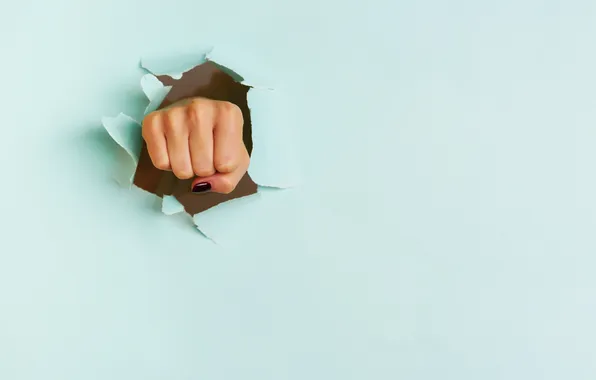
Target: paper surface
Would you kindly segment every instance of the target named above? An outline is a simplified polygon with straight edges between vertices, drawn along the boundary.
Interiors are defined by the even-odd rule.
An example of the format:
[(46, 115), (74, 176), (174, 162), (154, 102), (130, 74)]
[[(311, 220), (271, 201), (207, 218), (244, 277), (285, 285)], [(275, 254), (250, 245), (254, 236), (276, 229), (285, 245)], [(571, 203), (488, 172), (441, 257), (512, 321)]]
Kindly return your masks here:
[(159, 79), (152, 74), (145, 74), (141, 79), (141, 86), (143, 90), (149, 101), (149, 103), (145, 110), (144, 114), (146, 115), (151, 112), (155, 111), (163, 101), (171, 89), (172, 88), (168, 86), (164, 86), (159, 80)]
[(254, 89), (273, 90), (270, 82), (271, 78), (266, 77), (270, 70), (261, 62), (256, 62), (253, 56), (245, 53), (239, 52), (237, 48), (233, 49), (229, 48), (215, 47), (205, 54), (205, 60), (218, 64), (238, 81), (245, 85)]
[(164, 195), (162, 201), (162, 212), (166, 215), (173, 215), (184, 211), (184, 207), (176, 198), (176, 197), (169, 195)]
[(121, 112), (117, 117), (106, 117), (102, 118), (102, 123), (107, 132), (112, 138), (126, 153), (128, 158), (124, 159), (119, 171), (115, 175), (115, 179), (123, 186), (130, 187), (132, 183), (138, 163), (143, 142), (141, 134), (141, 126), (137, 121)]
[(253, 126), (253, 151), (249, 173), (256, 183), (260, 186), (279, 188), (287, 188), (299, 185), (300, 181), (300, 166), (297, 160), (298, 156), (296, 149), (301, 145), (292, 125), (294, 119), (289, 106), (291, 97), (287, 92), (278, 90), (251, 89), (248, 94), (248, 100)]
[(179, 79), (182, 77), (183, 73), (205, 62), (206, 56), (210, 49), (205, 49), (183, 55), (175, 55), (167, 58), (161, 57), (145, 57), (141, 59), (141, 67), (155, 75), (167, 75), (175, 79)]
[(218, 244), (225, 244), (225, 234), (229, 229), (231, 220), (237, 223), (250, 223), (249, 216), (244, 212), (261, 200), (261, 194), (258, 193), (250, 196), (234, 199), (200, 213), (194, 215), (193, 220), (194, 224), (201, 233), (212, 241)]

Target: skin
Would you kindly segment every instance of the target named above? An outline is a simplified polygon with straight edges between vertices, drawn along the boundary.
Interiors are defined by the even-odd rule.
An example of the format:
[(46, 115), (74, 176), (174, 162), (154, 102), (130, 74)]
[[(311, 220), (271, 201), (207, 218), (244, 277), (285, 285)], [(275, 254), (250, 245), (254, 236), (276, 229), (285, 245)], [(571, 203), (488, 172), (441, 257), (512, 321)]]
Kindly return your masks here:
[(209, 183), (213, 192), (227, 194), (233, 191), (248, 169), (250, 159), (243, 141), (243, 117), (240, 109), (232, 103), (201, 98), (194, 98), (173, 104), (166, 108), (148, 114), (142, 122), (142, 134), (153, 164), (158, 169), (171, 171), (180, 179), (189, 179), (195, 177), (192, 186), (201, 183)]

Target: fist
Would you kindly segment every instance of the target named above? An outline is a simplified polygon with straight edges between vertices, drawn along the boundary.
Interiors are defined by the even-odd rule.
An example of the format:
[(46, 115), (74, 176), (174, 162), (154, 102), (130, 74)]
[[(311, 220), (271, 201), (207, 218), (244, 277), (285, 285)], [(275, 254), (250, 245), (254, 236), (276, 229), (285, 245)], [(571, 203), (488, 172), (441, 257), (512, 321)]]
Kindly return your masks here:
[(248, 169), (250, 158), (243, 141), (243, 117), (240, 108), (232, 103), (201, 98), (194, 98), (175, 103), (166, 108), (148, 114), (142, 122), (142, 135), (146, 143), (148, 152), (154, 166), (158, 169), (172, 171), (178, 179), (188, 179), (196, 177), (192, 183), (192, 192), (212, 191), (225, 194), (231, 193)]

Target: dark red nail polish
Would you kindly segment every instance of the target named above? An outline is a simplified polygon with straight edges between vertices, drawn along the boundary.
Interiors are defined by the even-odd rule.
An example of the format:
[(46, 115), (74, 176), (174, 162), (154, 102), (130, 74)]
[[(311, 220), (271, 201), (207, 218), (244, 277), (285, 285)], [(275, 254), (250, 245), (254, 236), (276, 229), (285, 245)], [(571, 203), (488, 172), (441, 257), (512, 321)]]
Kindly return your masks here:
[(192, 191), (194, 193), (200, 193), (205, 192), (211, 190), (211, 184), (207, 182), (200, 182), (202, 183), (198, 183), (193, 186)]

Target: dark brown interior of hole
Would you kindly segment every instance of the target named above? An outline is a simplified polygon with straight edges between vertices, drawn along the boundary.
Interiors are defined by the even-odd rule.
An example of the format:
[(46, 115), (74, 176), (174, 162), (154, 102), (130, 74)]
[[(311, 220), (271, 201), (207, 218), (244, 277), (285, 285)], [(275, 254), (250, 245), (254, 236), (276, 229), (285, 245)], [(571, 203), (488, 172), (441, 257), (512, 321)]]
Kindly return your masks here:
[[(206, 62), (183, 74), (181, 79), (176, 80), (168, 76), (159, 76), (158, 79), (166, 86), (172, 86), (170, 91), (158, 109), (164, 108), (178, 101), (194, 97), (203, 97), (215, 100), (228, 101), (239, 106), (243, 114), (244, 122), (243, 130), (244, 142), (250, 155), (252, 151), (251, 119), (247, 99), (247, 93), (250, 88), (237, 82), (215, 64), (211, 62)], [(143, 189), (159, 196), (172, 195), (184, 206), (186, 212), (192, 215), (204, 211), (225, 201), (253, 194), (257, 192), (257, 186), (247, 172), (232, 193), (228, 194), (209, 193), (195, 194), (191, 192), (192, 179), (186, 180), (179, 180), (172, 172), (160, 170), (154, 167), (148, 154), (144, 142), (140, 158), (135, 175), (134, 184)]]

